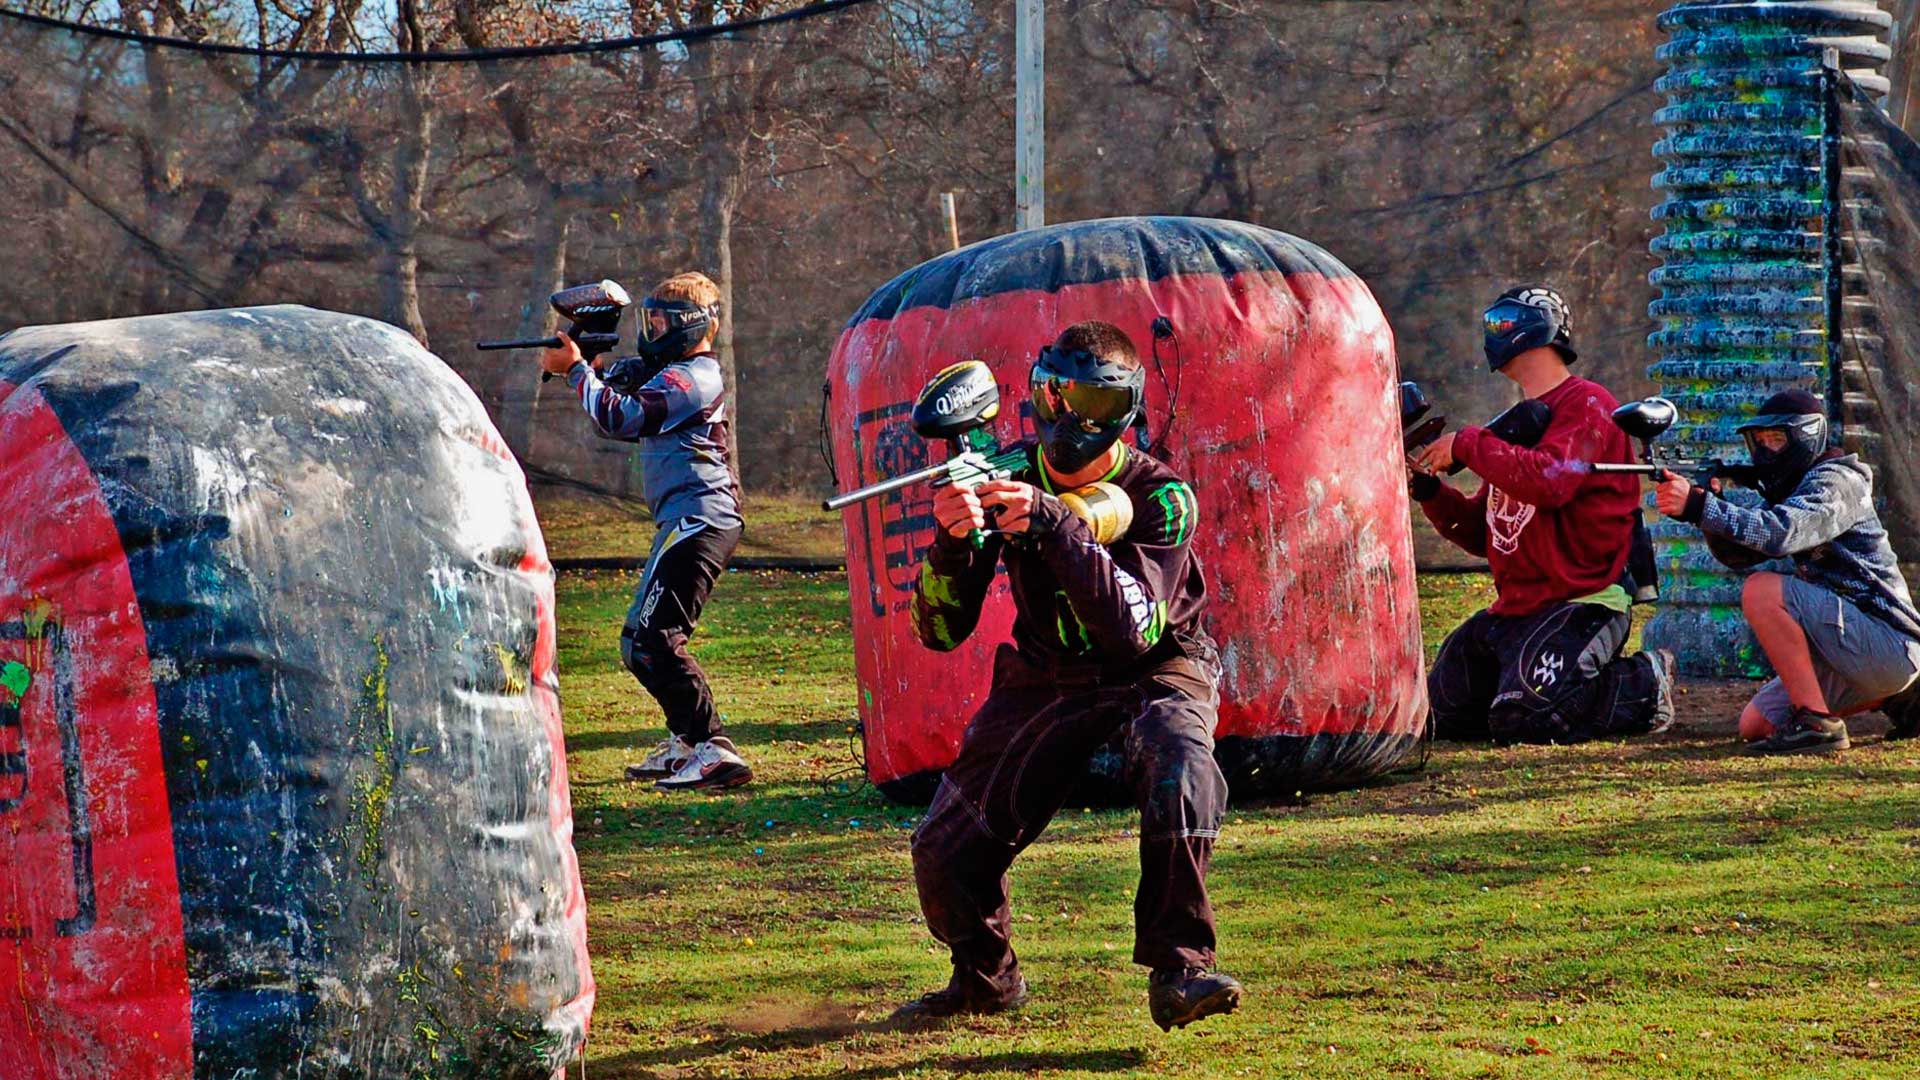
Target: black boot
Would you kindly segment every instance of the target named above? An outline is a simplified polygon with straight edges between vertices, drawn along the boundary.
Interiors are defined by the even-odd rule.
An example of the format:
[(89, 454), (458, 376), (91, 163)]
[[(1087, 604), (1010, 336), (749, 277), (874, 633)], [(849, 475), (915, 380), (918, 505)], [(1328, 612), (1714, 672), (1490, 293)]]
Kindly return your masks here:
[(1018, 978), (1011, 993), (995, 998), (972, 995), (951, 985), (940, 990), (928, 993), (901, 1006), (892, 1013), (888, 1021), (894, 1025), (912, 1027), (966, 1015), (988, 1015), (1016, 1009), (1025, 1004), (1028, 999), (1027, 987), (1024, 978)]
[(1807, 708), (1795, 707), (1786, 722), (1766, 738), (1748, 743), (1746, 753), (1760, 755), (1775, 755), (1829, 753), (1848, 749), (1850, 745), (1846, 725), (1841, 718), (1815, 712)]
[(1920, 737), (1920, 682), (1883, 703), (1881, 710), (1891, 722), (1886, 738), (1892, 740)]
[(1150, 979), (1149, 1002), (1151, 1018), (1164, 1031), (1185, 1026), (1210, 1015), (1229, 1013), (1238, 1007), (1242, 994), (1242, 986), (1232, 977), (1200, 968), (1156, 969)]

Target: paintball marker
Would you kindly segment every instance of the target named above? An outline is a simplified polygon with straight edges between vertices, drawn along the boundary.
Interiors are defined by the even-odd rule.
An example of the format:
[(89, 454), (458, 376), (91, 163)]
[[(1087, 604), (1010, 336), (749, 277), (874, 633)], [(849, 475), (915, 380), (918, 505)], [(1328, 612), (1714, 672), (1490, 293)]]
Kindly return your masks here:
[(1433, 406), (1422, 388), (1416, 382), (1404, 381), (1399, 384), (1401, 414), (1403, 429), (1403, 446), (1406, 453), (1412, 454), (1439, 437), (1444, 431), (1447, 421), (1445, 416), (1427, 416)]
[[(573, 286), (550, 295), (550, 306), (571, 324), (566, 333), (578, 346), (584, 359), (591, 363), (594, 357), (618, 347), (618, 324), (625, 309), (631, 305), (631, 298), (624, 288), (611, 280)], [(475, 348), (485, 351), (528, 348), (559, 348), (562, 343), (558, 335), (540, 339), (478, 341)], [(542, 382), (552, 378), (552, 373), (543, 371)]]
[[(830, 498), (822, 503), (823, 510), (834, 511), (923, 482), (952, 483), (971, 488), (995, 479), (1005, 479), (1028, 464), (1032, 446), (1023, 443), (1002, 450), (988, 425), (998, 416), (1000, 402), (996, 380), (985, 363), (975, 360), (952, 365), (937, 373), (918, 394), (911, 412), (911, 427), (923, 439), (948, 441), (951, 451), (946, 461)], [(976, 548), (984, 545), (984, 536), (977, 529), (969, 538)]]
[[(823, 510), (834, 511), (925, 481), (935, 485), (954, 484), (971, 489), (990, 481), (1008, 478), (1028, 466), (1033, 448), (1028, 442), (1002, 449), (987, 426), (997, 417), (1000, 405), (997, 383), (987, 365), (977, 360), (954, 364), (937, 373), (918, 394), (911, 413), (911, 426), (923, 439), (948, 441), (951, 453), (946, 461), (824, 500)], [(1088, 525), (1097, 543), (1110, 544), (1122, 538), (1134, 522), (1131, 497), (1117, 485), (1098, 481), (1060, 494), (1061, 503)], [(976, 549), (984, 546), (984, 531), (975, 529), (968, 538)]]
[(1690, 460), (1656, 449), (1655, 441), (1669, 430), (1678, 417), (1677, 407), (1670, 400), (1656, 396), (1622, 405), (1612, 412), (1612, 419), (1627, 435), (1640, 443), (1641, 462), (1636, 464), (1594, 463), (1593, 470), (1599, 473), (1624, 473), (1649, 475), (1657, 482), (1663, 482), (1676, 473), (1688, 476), (1696, 485), (1707, 486), (1717, 479), (1725, 479), (1751, 487), (1753, 478), (1751, 466), (1730, 465), (1718, 459)]
[[(1417, 383), (1403, 381), (1400, 386), (1403, 444), (1406, 454), (1411, 455), (1435, 440), (1444, 432), (1447, 420), (1444, 416), (1427, 416), (1432, 404)], [(1532, 447), (1542, 438), (1551, 420), (1551, 410), (1536, 399), (1526, 399), (1507, 409), (1486, 424), (1486, 429), (1501, 440), (1519, 447)], [(1447, 470), (1448, 475), (1456, 474), (1466, 467), (1457, 459)]]

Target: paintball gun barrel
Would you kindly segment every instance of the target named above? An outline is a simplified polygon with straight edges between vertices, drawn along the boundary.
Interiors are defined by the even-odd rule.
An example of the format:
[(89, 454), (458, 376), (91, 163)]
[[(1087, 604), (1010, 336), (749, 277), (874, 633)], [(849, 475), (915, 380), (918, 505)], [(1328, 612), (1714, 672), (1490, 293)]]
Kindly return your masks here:
[(1433, 406), (1424, 391), (1416, 382), (1406, 381), (1399, 384), (1401, 414), (1403, 429), (1403, 446), (1406, 453), (1411, 454), (1437, 439), (1445, 430), (1447, 420), (1445, 416), (1427, 416)]
[[(632, 303), (630, 295), (616, 282), (606, 279), (598, 282), (576, 285), (552, 294), (549, 301), (554, 311), (570, 322), (567, 334), (578, 346), (584, 358), (590, 362), (596, 357), (618, 347), (618, 324), (623, 313)], [(558, 335), (537, 339), (492, 340), (476, 342), (476, 348), (483, 351), (531, 348), (559, 348), (562, 343)], [(542, 380), (551, 379), (552, 373), (542, 372)]]

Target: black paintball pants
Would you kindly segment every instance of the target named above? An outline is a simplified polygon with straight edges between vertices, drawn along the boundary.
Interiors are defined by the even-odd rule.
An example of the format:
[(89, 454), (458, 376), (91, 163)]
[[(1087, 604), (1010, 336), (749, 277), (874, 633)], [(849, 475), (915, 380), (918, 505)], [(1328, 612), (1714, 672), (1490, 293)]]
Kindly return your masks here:
[(1442, 739), (1507, 743), (1576, 743), (1599, 737), (1644, 734), (1652, 725), (1658, 692), (1651, 655), (1620, 656), (1630, 630), (1631, 616), (1596, 604), (1564, 603), (1527, 617), (1507, 617), (1482, 610), (1447, 636), (1430, 671), (1428, 685), (1435, 735)]
[(1212, 755), (1218, 703), (1218, 663), (1210, 646), (1198, 645), (1202, 658), (1177, 657), (1146, 667), (1129, 683), (1080, 687), (1068, 685), (1008, 644), (996, 653), (991, 693), (967, 728), (958, 758), (946, 771), (936, 797), (913, 839), (913, 864), (922, 909), (932, 934), (952, 949), (952, 987), (977, 1001), (1005, 999), (1019, 983), (1018, 963), (1011, 945), (1007, 872), (1015, 857), (1036, 839), (1056, 814), (1091, 756), (1124, 726), (1128, 780), (1140, 811), (1140, 881), (1135, 902), (1135, 963), (1157, 968), (1212, 967), (1216, 932), (1204, 881), (1228, 797), (1225, 779)]
[(714, 583), (740, 540), (742, 527), (720, 529), (701, 519), (691, 517), (664, 524), (657, 533), (647, 567), (632, 601), (621, 636), (622, 661), (662, 708), (669, 730), (692, 745), (723, 734), (707, 678), (686, 647)]

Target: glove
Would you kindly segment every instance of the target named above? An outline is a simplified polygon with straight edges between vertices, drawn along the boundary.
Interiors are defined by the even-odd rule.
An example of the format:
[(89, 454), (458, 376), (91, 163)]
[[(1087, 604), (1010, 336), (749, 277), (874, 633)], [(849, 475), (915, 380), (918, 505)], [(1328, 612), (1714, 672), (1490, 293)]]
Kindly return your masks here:
[(1409, 494), (1417, 502), (1424, 502), (1438, 495), (1442, 485), (1440, 479), (1433, 474), (1409, 470)]

